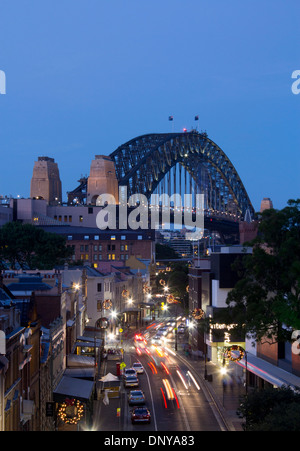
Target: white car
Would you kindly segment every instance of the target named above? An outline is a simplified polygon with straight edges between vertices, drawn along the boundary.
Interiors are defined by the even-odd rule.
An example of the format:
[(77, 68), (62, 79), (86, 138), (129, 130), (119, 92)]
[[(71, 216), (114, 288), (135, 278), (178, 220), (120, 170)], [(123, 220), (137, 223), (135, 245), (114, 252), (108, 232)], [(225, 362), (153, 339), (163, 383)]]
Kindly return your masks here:
[(134, 363), (133, 363), (132, 367), (134, 368), (137, 373), (138, 374), (142, 374), (144, 373), (144, 369), (142, 364), (140, 362), (136, 362)]
[(137, 373), (135, 369), (133, 368), (129, 368), (125, 369), (123, 373), (123, 377), (126, 378), (128, 376), (137, 376)]

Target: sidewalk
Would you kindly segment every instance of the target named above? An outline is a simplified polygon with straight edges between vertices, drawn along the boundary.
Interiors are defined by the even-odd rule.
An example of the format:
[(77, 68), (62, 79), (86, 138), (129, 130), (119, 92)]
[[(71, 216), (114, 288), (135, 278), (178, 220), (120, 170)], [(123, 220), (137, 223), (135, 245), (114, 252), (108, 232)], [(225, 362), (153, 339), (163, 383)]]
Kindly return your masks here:
[(245, 388), (239, 381), (232, 377), (225, 379), (223, 385), (223, 377), (218, 366), (210, 362), (206, 362), (206, 369), (207, 379), (205, 379), (205, 365), (204, 358), (187, 357), (184, 352), (181, 344), (179, 344), (177, 352), (181, 360), (185, 362), (187, 366), (192, 367), (197, 375), (201, 383), (201, 387), (209, 401), (213, 401), (218, 412), (223, 420), (226, 424), (228, 430), (233, 431), (243, 431), (242, 424), (243, 420), (238, 417), (237, 412), (240, 402), (240, 397), (245, 394)]

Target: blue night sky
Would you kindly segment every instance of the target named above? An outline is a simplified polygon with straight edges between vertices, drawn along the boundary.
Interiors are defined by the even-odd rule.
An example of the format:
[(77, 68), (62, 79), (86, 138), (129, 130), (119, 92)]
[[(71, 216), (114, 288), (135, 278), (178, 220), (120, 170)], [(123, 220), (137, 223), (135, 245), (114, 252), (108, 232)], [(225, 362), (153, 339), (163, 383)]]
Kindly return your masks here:
[[(197, 125), (199, 130), (206, 130), (209, 137), (223, 149), (239, 173), (255, 209), (259, 209), (262, 197), (271, 197), (275, 208), (283, 208), (289, 198), (299, 198), (300, 130), (299, 126), (300, 96), (292, 93), (292, 72), (300, 69), (300, 0), (252, 0), (247, 2), (239, 0), (88, 0), (0, 0), (0, 69), (6, 73), (6, 95), (0, 95), (0, 135), (1, 167), (0, 194), (29, 197), (33, 165), (39, 156), (53, 157), (58, 164), (64, 193), (75, 188), (81, 175), (89, 175), (91, 161), (96, 154), (108, 155), (120, 145), (141, 134), (188, 130)], [(174, 123), (168, 121), (169, 115), (174, 115)], [(195, 124), (194, 117), (198, 113), (199, 121)]]

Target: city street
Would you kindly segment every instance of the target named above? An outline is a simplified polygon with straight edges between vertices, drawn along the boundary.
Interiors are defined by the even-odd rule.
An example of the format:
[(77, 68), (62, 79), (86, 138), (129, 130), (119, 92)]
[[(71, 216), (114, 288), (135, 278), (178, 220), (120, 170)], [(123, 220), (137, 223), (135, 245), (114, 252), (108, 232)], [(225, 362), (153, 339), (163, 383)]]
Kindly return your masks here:
[[(127, 368), (131, 368), (134, 362), (141, 362), (144, 368), (144, 373), (138, 375), (139, 381), (139, 389), (143, 390), (146, 400), (145, 404), (151, 413), (151, 424), (131, 424), (131, 414), (132, 406), (128, 405), (127, 397), (130, 389), (124, 387), (122, 381), (120, 388), (120, 398), (109, 399), (109, 405), (105, 405), (102, 400), (97, 402), (97, 412), (95, 412), (93, 430), (112, 431), (129, 431), (133, 432), (140, 431), (213, 431), (228, 430), (214, 403), (207, 397), (199, 372), (195, 371), (192, 365), (179, 353), (174, 353), (174, 334), (169, 334), (170, 340), (161, 355), (161, 348), (150, 344), (153, 333), (149, 337), (147, 343), (134, 341), (132, 337), (124, 340), (124, 362)], [(116, 375), (116, 361), (104, 361), (102, 375), (111, 372)], [(119, 416), (116, 409), (120, 409)]]

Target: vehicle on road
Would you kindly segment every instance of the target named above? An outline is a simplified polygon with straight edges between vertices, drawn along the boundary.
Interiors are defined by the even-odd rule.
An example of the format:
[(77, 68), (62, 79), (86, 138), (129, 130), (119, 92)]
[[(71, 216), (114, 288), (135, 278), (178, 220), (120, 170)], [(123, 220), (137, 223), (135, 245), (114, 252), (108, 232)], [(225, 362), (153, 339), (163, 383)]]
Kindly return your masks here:
[(128, 376), (137, 376), (137, 373), (135, 369), (133, 368), (128, 368), (124, 370), (123, 375), (124, 378)]
[(132, 366), (134, 370), (135, 370), (137, 374), (142, 374), (144, 373), (144, 369), (143, 365), (139, 362), (134, 362)]
[(139, 385), (139, 381), (137, 377), (138, 376), (126, 376), (124, 380), (124, 386), (125, 388), (132, 387), (138, 387)]
[(149, 409), (146, 407), (134, 407), (131, 414), (131, 420), (132, 424), (139, 423), (151, 423), (151, 415)]
[(145, 404), (145, 396), (143, 391), (141, 390), (131, 390), (128, 396), (128, 401), (129, 405), (141, 405)]

